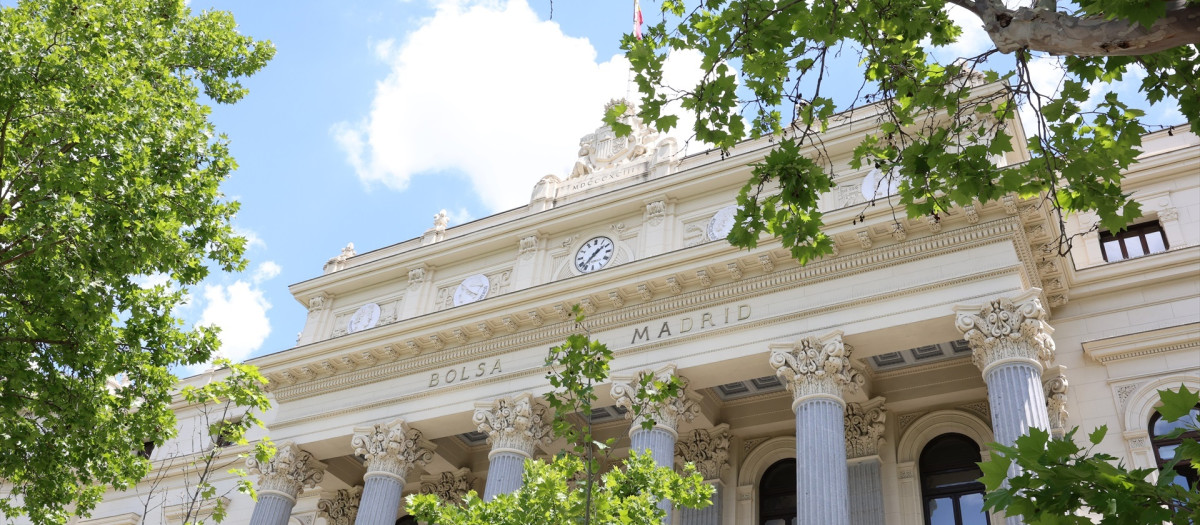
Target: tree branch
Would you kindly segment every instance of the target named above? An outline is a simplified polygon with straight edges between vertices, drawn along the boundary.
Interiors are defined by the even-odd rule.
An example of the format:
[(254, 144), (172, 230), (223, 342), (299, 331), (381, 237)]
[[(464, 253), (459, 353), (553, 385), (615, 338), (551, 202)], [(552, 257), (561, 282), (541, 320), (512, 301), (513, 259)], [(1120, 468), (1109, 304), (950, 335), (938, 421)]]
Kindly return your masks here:
[(1150, 54), (1189, 44), (1200, 44), (1200, 5), (1182, 0), (1168, 0), (1165, 15), (1148, 28), (1125, 19), (1105, 19), (1101, 17), (1080, 17), (1056, 11), (1024, 7), (1014, 10), (1007, 9), (997, 2), (962, 0), (948, 0), (947, 3), (963, 7), (979, 17), (993, 42), (1001, 52), (1010, 53), (1023, 48), (1058, 55), (1099, 56), (1134, 56)]

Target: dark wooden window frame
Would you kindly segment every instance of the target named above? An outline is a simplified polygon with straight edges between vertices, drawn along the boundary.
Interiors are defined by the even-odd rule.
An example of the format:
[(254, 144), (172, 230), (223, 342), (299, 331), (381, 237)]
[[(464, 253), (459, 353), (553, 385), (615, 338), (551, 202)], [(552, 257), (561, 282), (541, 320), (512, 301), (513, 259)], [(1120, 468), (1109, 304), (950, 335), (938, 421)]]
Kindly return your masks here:
[[(1161, 237), (1163, 243), (1164, 251), (1169, 250), (1170, 246), (1164, 230), (1158, 221), (1151, 221), (1133, 225), (1122, 231), (1115, 234), (1108, 231), (1100, 231), (1100, 242), (1103, 259), (1107, 262), (1123, 260), (1131, 258), (1124, 243), (1126, 239), (1137, 238), (1140, 242), (1144, 255), (1162, 252), (1151, 252), (1147, 237), (1150, 233), (1158, 233)], [(1116, 241), (1121, 253), (1119, 259), (1111, 259), (1108, 250), (1108, 242)]]
[[(1148, 423), (1148, 431), (1151, 438), (1151, 445), (1158, 470), (1162, 470), (1171, 458), (1161, 458), (1160, 449), (1166, 446), (1177, 445), (1185, 439), (1191, 439), (1200, 441), (1200, 431), (1187, 432), (1174, 439), (1162, 439), (1157, 437), (1154, 429), (1156, 424), (1163, 416), (1156, 411)], [(1190, 467), (1190, 462), (1182, 461), (1175, 465), (1175, 471), (1178, 475), (1182, 475), (1187, 480), (1190, 487), (1196, 488), (1200, 479), (1200, 474)], [(1200, 409), (1200, 404), (1193, 409)]]

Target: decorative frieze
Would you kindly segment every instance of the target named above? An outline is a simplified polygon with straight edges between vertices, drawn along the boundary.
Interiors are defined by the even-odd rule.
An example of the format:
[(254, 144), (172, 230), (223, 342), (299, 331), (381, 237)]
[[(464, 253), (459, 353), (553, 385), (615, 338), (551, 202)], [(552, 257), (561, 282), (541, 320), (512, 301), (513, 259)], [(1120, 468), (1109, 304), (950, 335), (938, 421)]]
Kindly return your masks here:
[(702, 286), (706, 288), (712, 285), (712, 279), (707, 270), (702, 269), (697, 271), (697, 276)]
[(886, 409), (881, 401), (871, 404), (847, 403), (845, 411), (845, 438), (847, 458), (853, 458), (877, 455), (879, 446), (885, 429)]
[(872, 241), (870, 237), (869, 232), (864, 230), (855, 233), (860, 245), (864, 249), (869, 249), (872, 245)]
[(650, 301), (653, 297), (653, 291), (650, 289), (648, 284), (637, 284), (637, 290), (638, 294), (643, 301)]
[(682, 286), (678, 281), (677, 277), (672, 276), (666, 278), (666, 283), (672, 294), (678, 294), (682, 292)]
[(741, 268), (738, 262), (734, 261), (727, 264), (727, 268), (731, 275), (734, 280), (738, 280), (742, 279), (743, 273)]
[(528, 312), (527, 316), (531, 322), (535, 327), (539, 327), (543, 325), (544, 321), (539, 312), (535, 310)]
[(608, 296), (610, 302), (614, 308), (621, 308), (624, 304), (624, 299), (620, 291), (613, 290), (609, 292)]
[(976, 205), (969, 205), (964, 207), (964, 211), (969, 224), (973, 225), (978, 223), (980, 219)]
[(665, 202), (661, 200), (651, 202), (646, 205), (645, 220), (650, 226), (657, 226), (661, 224), (665, 218), (666, 214), (666, 209)]
[(492, 446), (492, 453), (503, 451), (516, 451), (527, 457), (532, 457), (538, 445), (547, 446), (552, 440), (552, 416), (545, 405), (534, 401), (530, 394), (522, 394), (514, 397), (503, 397), (486, 404), (477, 404), (473, 419), (480, 432), (487, 434), (487, 440)]
[(1055, 437), (1060, 438), (1065, 435), (1068, 412), (1066, 407), (1068, 387), (1068, 381), (1064, 373), (1065, 367), (1059, 366), (1057, 372), (1042, 384), (1046, 394), (1046, 401), (1051, 433)]
[(996, 364), (1020, 360), (1031, 362), (1039, 366), (1054, 359), (1054, 343), (1050, 334), (1054, 331), (1045, 321), (1047, 314), (1037, 296), (1042, 290), (1032, 289), (1014, 298), (1001, 297), (982, 306), (956, 306), (956, 327), (961, 331), (972, 350), (974, 363), (985, 372)]
[(432, 494), (436, 496), (445, 504), (459, 505), (463, 503), (463, 498), (472, 490), (474, 483), (474, 477), (469, 469), (464, 467), (452, 472), (445, 472), (432, 476), (421, 476), (420, 494)]
[(843, 391), (856, 391), (863, 383), (865, 379), (859, 371), (853, 368), (849, 358), (850, 348), (842, 342), (842, 331), (836, 331), (820, 338), (811, 336), (801, 339), (793, 344), (771, 345), (772, 354), (769, 361), (778, 376), (793, 395), (796, 402), (811, 396), (823, 396), (841, 399)]
[(323, 498), (318, 501), (317, 506), (319, 514), (326, 519), (328, 525), (353, 525), (356, 519), (363, 489), (360, 485), (349, 489), (339, 489), (328, 498)]
[(276, 454), (267, 463), (261, 463), (253, 456), (248, 457), (246, 463), (250, 472), (259, 475), (259, 491), (282, 494), (294, 500), (302, 489), (313, 487), (323, 479), (326, 465), (318, 461), (309, 453), (298, 447), (294, 442), (286, 441), (277, 446)]
[(536, 235), (530, 235), (522, 238), (519, 243), (519, 257), (526, 260), (531, 258), (537, 250), (540, 241)]
[[(692, 421), (700, 411), (699, 405), (687, 395), (687, 379), (681, 376), (678, 377), (683, 386), (679, 391), (678, 395), (667, 399), (662, 404), (648, 405), (637, 395), (643, 386), (640, 382), (644, 379), (659, 381), (669, 381), (672, 376), (677, 376), (674, 365), (670, 365), (653, 372), (645, 371), (636, 377), (624, 378), (613, 377), (611, 393), (617, 405), (627, 409), (626, 418), (633, 420), (631, 433), (641, 429), (642, 422), (648, 418), (654, 421), (656, 427), (666, 429), (673, 433), (677, 432), (679, 420)], [(634, 406), (640, 406), (641, 416), (634, 417)], [(644, 385), (648, 389), (652, 389), (653, 385)]]
[(763, 254), (759, 255), (758, 259), (764, 273), (771, 273), (774, 269), (774, 263), (770, 255), (771, 254)]
[(413, 466), (424, 467), (433, 457), (433, 444), (422, 439), (422, 434), (419, 430), (409, 427), (403, 419), (397, 419), (385, 424), (379, 423), (366, 427), (357, 427), (351, 443), (355, 454), (365, 459), (369, 476), (373, 472), (385, 473), (403, 480)]
[(732, 436), (726, 423), (709, 430), (705, 429), (697, 429), (686, 435), (681, 437), (675, 446), (675, 458), (677, 465), (681, 467), (684, 463), (692, 463), (705, 479), (720, 479), (723, 470), (727, 468), (728, 452)]
[(409, 288), (414, 288), (420, 285), (425, 281), (426, 271), (426, 267), (415, 267), (417, 268), (410, 269), (408, 273), (408, 284)]

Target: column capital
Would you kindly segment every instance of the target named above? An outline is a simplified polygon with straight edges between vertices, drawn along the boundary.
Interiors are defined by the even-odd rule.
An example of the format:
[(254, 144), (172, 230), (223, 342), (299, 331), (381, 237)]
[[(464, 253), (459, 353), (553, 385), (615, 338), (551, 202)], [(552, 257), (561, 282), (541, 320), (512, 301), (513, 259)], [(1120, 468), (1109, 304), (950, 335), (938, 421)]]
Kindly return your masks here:
[(455, 471), (443, 472), (437, 475), (421, 476), (420, 493), (436, 495), (444, 504), (461, 505), (466, 494), (473, 489), (475, 479), (470, 469), (464, 467)]
[(374, 475), (384, 475), (394, 477), (402, 483), (412, 466), (424, 467), (432, 458), (435, 445), (423, 439), (420, 431), (407, 425), (403, 419), (397, 419), (387, 423), (379, 423), (365, 427), (355, 427), (352, 442), (355, 454), (365, 458), (368, 478)]
[(1053, 362), (1055, 347), (1052, 337), (1053, 329), (1046, 321), (1047, 314), (1038, 297), (1042, 290), (1034, 288), (1014, 297), (1001, 297), (983, 305), (959, 305), (954, 308), (956, 315), (956, 326), (972, 349), (973, 361), (985, 375), (994, 367), (1008, 362), (1024, 362), (1032, 364), (1041, 372), (1043, 365)]
[(329, 525), (353, 525), (357, 515), (363, 489), (360, 485), (349, 489), (339, 489), (328, 498), (319, 499), (317, 506), (320, 515), (324, 517)]
[(886, 409), (883, 398), (876, 398), (866, 403), (847, 402), (845, 413), (845, 435), (847, 459), (878, 455), (878, 450), (885, 429)]
[[(656, 427), (665, 430), (676, 436), (680, 419), (691, 422), (700, 413), (700, 407), (687, 393), (687, 379), (677, 374), (675, 365), (669, 365), (655, 371), (645, 370), (633, 377), (613, 377), (611, 393), (617, 405), (627, 409), (626, 418), (634, 420), (630, 430), (631, 435), (641, 429), (641, 424), (645, 418), (653, 419)], [(651, 378), (655, 381), (667, 381), (673, 376), (678, 378), (683, 385), (677, 396), (669, 398), (659, 405), (644, 407), (643, 415), (635, 418), (633, 407), (641, 402), (637, 394), (643, 387), (642, 380)], [(653, 389), (653, 385), (644, 385), (648, 389)]]
[(696, 429), (681, 438), (675, 445), (676, 464), (681, 467), (684, 463), (691, 462), (706, 480), (719, 480), (724, 470), (728, 468), (728, 451), (732, 437), (727, 424), (722, 424), (710, 429)]
[(477, 403), (473, 419), (480, 432), (487, 434), (487, 441), (493, 446), (488, 459), (497, 453), (509, 451), (518, 453), (528, 458), (532, 457), (538, 445), (547, 446), (552, 440), (550, 421), (553, 417), (548, 414), (548, 409), (544, 404), (534, 401), (530, 394), (521, 394), (516, 396), (499, 398), (489, 403)]
[(857, 391), (866, 379), (853, 367), (849, 358), (852, 348), (842, 342), (842, 331), (835, 331), (820, 338), (811, 336), (800, 339), (794, 343), (774, 344), (770, 346), (772, 354), (769, 362), (794, 398), (793, 409), (802, 401), (814, 397), (832, 398), (844, 404), (842, 397), (843, 391)]
[(1046, 395), (1046, 399), (1050, 430), (1054, 437), (1060, 438), (1065, 436), (1067, 420), (1069, 414), (1066, 406), (1069, 383), (1065, 374), (1065, 366), (1059, 365), (1048, 370), (1050, 374), (1048, 379), (1044, 376), (1043, 387)]
[(246, 461), (249, 471), (259, 475), (259, 492), (280, 494), (294, 501), (302, 489), (311, 488), (323, 479), (326, 465), (313, 457), (311, 453), (303, 450), (290, 440), (277, 445), (275, 455), (267, 463), (261, 463), (253, 456), (248, 457)]

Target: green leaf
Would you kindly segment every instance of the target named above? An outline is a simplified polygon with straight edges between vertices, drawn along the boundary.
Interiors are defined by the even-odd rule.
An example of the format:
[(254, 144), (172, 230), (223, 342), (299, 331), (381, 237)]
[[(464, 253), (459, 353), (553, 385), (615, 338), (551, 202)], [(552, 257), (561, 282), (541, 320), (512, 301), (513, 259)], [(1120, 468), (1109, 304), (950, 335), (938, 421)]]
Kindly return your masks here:
[(1101, 425), (1092, 431), (1088, 436), (1089, 442), (1093, 445), (1099, 445), (1103, 440), (1107, 432), (1107, 425)]
[(1163, 419), (1172, 422), (1180, 419), (1189, 414), (1192, 409), (1198, 404), (1200, 404), (1200, 390), (1195, 392), (1189, 391), (1186, 385), (1180, 385), (1179, 391), (1161, 390), (1158, 392), (1162, 404), (1156, 410), (1162, 415)]

